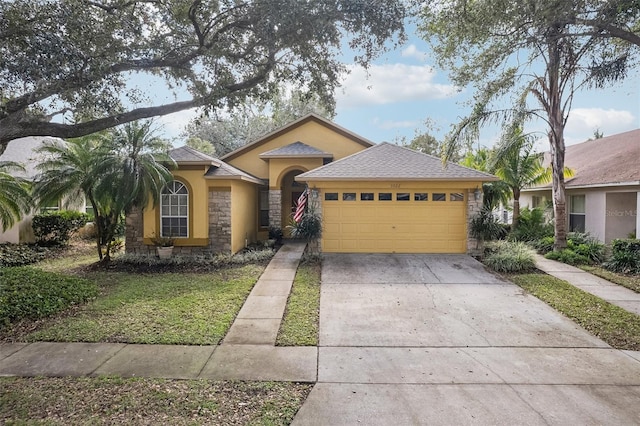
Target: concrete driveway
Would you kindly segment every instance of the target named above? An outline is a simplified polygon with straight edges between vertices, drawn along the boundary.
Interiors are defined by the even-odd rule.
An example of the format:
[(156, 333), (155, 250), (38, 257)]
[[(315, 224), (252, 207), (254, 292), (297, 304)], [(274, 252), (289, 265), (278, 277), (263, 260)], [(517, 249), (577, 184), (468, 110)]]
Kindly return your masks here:
[(327, 254), (323, 263), (321, 299), (318, 381), (293, 424), (333, 425), (353, 424), (640, 424), (640, 353), (615, 351), (536, 298), (525, 294), (520, 288), (485, 271), (482, 265), (470, 257), (461, 255), (417, 255)]

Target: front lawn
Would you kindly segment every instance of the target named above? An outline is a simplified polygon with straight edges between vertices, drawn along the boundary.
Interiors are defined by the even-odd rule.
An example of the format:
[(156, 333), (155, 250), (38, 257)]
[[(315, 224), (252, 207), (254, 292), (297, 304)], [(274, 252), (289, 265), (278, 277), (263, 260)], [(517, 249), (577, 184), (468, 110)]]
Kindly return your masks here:
[(0, 424), (134, 424), (157, 425), (163, 424), (180, 425), (206, 424), (243, 425), (282, 425), (290, 423), (312, 388), (312, 384), (261, 382), (217, 382), (205, 380), (124, 379), (116, 378), (0, 378)]
[(563, 280), (544, 274), (521, 274), (508, 276), (510, 280), (573, 320), (588, 331), (615, 348), (636, 351), (640, 350), (640, 316), (631, 313), (600, 298), (575, 287)]
[(143, 274), (119, 272), (92, 272), (85, 275), (96, 282), (101, 290), (101, 295), (91, 302), (76, 309), (44, 322), (36, 331), (17, 338), (13, 335), (11, 340), (77, 342), (111, 342), (161, 344), (215, 345), (221, 341), (262, 271), (264, 266), (248, 265), (225, 268), (217, 271), (200, 274)]

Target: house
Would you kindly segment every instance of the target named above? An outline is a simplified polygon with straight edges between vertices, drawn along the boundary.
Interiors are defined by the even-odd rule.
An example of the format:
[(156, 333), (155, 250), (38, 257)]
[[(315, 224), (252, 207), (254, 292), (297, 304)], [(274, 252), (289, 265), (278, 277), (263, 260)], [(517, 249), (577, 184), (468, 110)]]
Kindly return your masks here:
[[(20, 164), (25, 167), (25, 172), (17, 172), (17, 176), (32, 180), (38, 173), (36, 167), (38, 163), (35, 152), (36, 149), (40, 147), (45, 140), (53, 138), (39, 137), (26, 137), (10, 141), (2, 155), (0, 155), (0, 162), (15, 162)], [(4, 232), (0, 232), (0, 243), (30, 243), (35, 241), (33, 230), (31, 226), (33, 214), (29, 214), (11, 228)], [(58, 206), (52, 206), (52, 208), (58, 208)]]
[[(638, 212), (640, 205), (640, 129), (630, 131), (565, 147), (565, 165), (574, 170), (574, 176), (565, 180), (566, 189), (568, 224), (569, 231), (587, 232), (603, 242), (608, 243), (617, 238), (627, 238), (632, 234), (637, 236), (640, 229), (640, 219)], [(520, 201), (522, 206), (539, 207), (552, 199), (551, 184), (523, 190)], [(547, 154), (545, 166), (549, 164), (549, 158)]]
[(130, 253), (149, 253), (153, 236), (173, 236), (178, 253), (237, 252), (251, 243), (268, 239), (269, 226), (286, 230), (297, 200), (307, 186), (310, 191), (309, 200), (323, 216), (322, 250), (326, 252), (389, 252), (464, 253), (476, 246), (469, 243), (468, 221), (481, 206), (481, 182), (497, 180), (494, 176), (453, 164), (444, 167), (440, 159), (387, 143), (375, 144), (315, 114), (310, 114), (218, 159), (211, 157), (187, 147), (180, 147), (169, 153), (179, 166), (173, 172), (175, 180), (164, 189), (158, 206), (149, 205), (141, 211), (134, 211), (127, 217), (126, 248)]

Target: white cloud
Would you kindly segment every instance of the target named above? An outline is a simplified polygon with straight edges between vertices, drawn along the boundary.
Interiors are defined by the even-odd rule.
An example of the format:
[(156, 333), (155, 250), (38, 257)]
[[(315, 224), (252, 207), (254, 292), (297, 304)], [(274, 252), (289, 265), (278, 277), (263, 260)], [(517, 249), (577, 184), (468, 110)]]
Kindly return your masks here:
[(341, 90), (336, 95), (338, 107), (357, 107), (390, 104), (398, 102), (448, 98), (453, 96), (459, 91), (454, 85), (433, 83), (437, 72), (431, 67), (426, 65), (420, 66), (401, 64), (388, 64), (386, 65), (373, 65), (367, 70), (355, 66), (351, 68), (351, 73), (345, 77)]
[(427, 53), (420, 50), (413, 44), (411, 44), (401, 51), (401, 56), (403, 57), (414, 58), (422, 62), (426, 61), (427, 57)]
[(565, 130), (565, 138), (568, 145), (585, 141), (593, 136), (594, 131), (598, 130), (606, 136), (608, 136), (630, 130), (637, 127), (637, 124), (634, 116), (630, 111), (622, 110), (595, 108), (575, 108), (570, 111), (569, 118)]
[(372, 120), (372, 124), (378, 128), (386, 130), (397, 129), (415, 128), (420, 125), (420, 121), (402, 120), (398, 121), (390, 120), (382, 120), (377, 117)]

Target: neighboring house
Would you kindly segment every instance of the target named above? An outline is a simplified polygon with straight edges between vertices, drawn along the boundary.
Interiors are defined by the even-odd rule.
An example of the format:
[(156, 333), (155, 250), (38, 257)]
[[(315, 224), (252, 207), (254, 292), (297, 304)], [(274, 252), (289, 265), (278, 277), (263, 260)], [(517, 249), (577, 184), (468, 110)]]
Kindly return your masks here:
[[(566, 188), (568, 229), (572, 231), (587, 232), (607, 244), (617, 238), (627, 238), (631, 233), (637, 236), (640, 229), (640, 219), (638, 212), (640, 205), (640, 129), (627, 132), (566, 147), (565, 158), (565, 165), (574, 170), (574, 177), (565, 179)], [(552, 200), (551, 184), (523, 190), (520, 201), (522, 206), (543, 207), (547, 200)], [(546, 167), (549, 163), (549, 156), (545, 155)]]
[[(54, 140), (58, 138), (44, 137), (26, 137), (10, 141), (5, 151), (0, 157), (0, 161), (12, 161), (22, 164), (25, 168), (25, 172), (19, 172), (15, 175), (31, 180), (35, 178), (38, 173), (37, 168), (39, 162), (38, 155), (34, 152), (47, 140)], [(35, 238), (32, 227), (32, 220), (33, 216), (36, 212), (35, 211), (26, 216), (14, 226), (3, 233), (0, 231), (0, 243), (31, 243), (35, 241)], [(59, 210), (61, 207), (61, 202), (57, 204), (45, 207), (43, 210)], [(76, 209), (83, 212), (87, 211), (84, 205)]]
[(159, 206), (148, 205), (144, 210), (131, 213), (127, 219), (126, 248), (131, 253), (150, 253), (153, 236), (173, 236), (177, 251), (184, 253), (237, 252), (251, 243), (268, 239), (269, 226), (285, 230), (290, 221), (296, 201), (307, 185), (310, 190), (310, 202), (315, 204), (323, 218), (322, 250), (326, 252), (381, 252), (464, 253), (476, 246), (468, 243), (468, 220), (480, 207), (482, 182), (498, 179), (494, 176), (453, 164), (444, 167), (440, 159), (387, 143), (377, 145), (315, 114), (310, 114), (217, 160), (186, 146), (169, 152), (179, 167), (173, 171), (175, 179), (163, 192)]
[[(30, 180), (37, 175), (35, 155), (34, 150), (41, 146), (42, 142), (48, 138), (40, 137), (26, 137), (10, 141), (4, 152), (0, 157), (0, 161), (11, 161), (19, 163), (25, 167), (25, 172), (21, 172), (15, 173), (20, 177), (26, 178)], [(31, 225), (32, 219), (32, 215), (28, 215), (11, 228), (4, 232), (0, 232), (0, 243), (27, 243), (35, 241)]]

